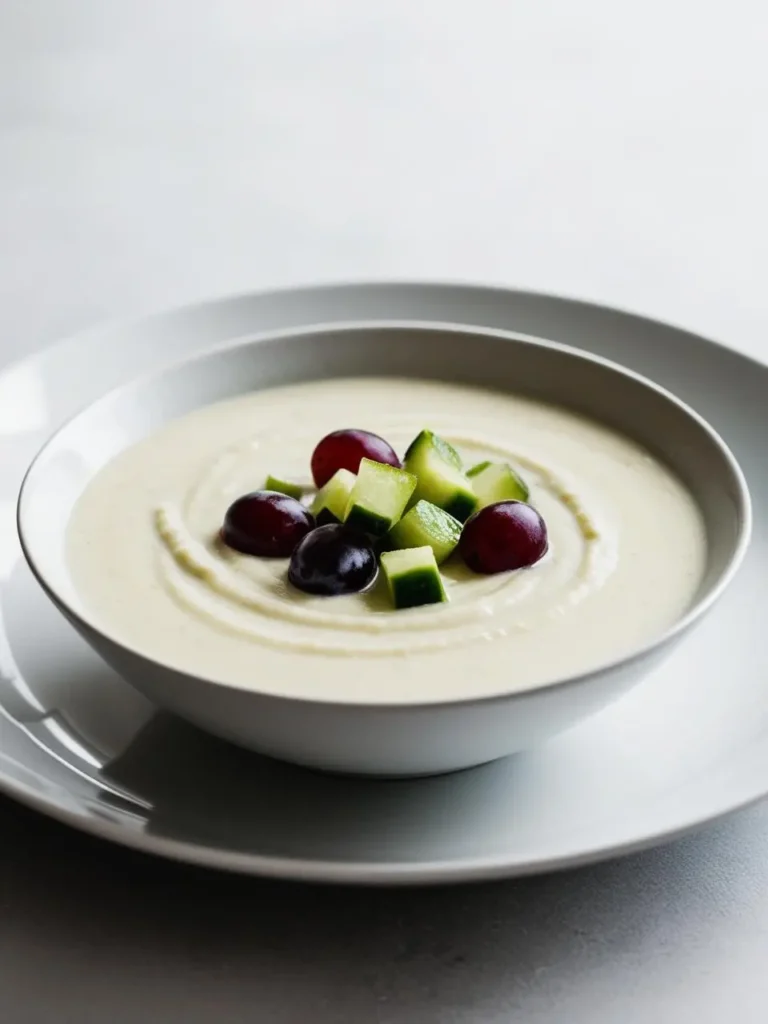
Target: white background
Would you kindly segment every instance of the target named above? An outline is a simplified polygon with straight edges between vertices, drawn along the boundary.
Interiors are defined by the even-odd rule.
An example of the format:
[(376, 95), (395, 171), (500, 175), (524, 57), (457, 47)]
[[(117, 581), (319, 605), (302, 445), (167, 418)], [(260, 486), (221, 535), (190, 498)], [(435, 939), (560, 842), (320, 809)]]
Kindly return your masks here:
[[(768, 359), (768, 129), (768, 9), (756, 0), (643, 0), (386, 0), (0, 0), (0, 356), (3, 361), (98, 321), (253, 287), (377, 277), (459, 279), (515, 285), (600, 300), (673, 321)], [(159, 932), (151, 911), (103, 918), (104, 935), (88, 919), (87, 883), (71, 872), (52, 876), (43, 903), (28, 877), (28, 858), (92, 858), (90, 842), (4, 806), (5, 832), (27, 852), (6, 862), (0, 887), (0, 977), (14, 1024), (42, 1021), (179, 1021), (250, 1020), (412, 1024), (524, 1021), (528, 1024), (763, 1023), (768, 1013), (768, 812), (761, 807), (666, 850), (554, 879), (434, 894), (299, 896), (290, 886), (255, 889), (278, 939), (267, 957), (248, 959), (246, 940), (220, 948), (244, 924), (214, 915), (196, 941), (165, 927), (156, 972), (135, 951)], [(142, 907), (160, 874), (100, 845), (97, 859), (127, 873), (126, 884)], [(308, 915), (310, 943), (280, 943), (280, 907)], [(228, 881), (214, 891), (233, 905), (245, 883)], [(337, 940), (339, 918), (357, 931), (347, 946)]]

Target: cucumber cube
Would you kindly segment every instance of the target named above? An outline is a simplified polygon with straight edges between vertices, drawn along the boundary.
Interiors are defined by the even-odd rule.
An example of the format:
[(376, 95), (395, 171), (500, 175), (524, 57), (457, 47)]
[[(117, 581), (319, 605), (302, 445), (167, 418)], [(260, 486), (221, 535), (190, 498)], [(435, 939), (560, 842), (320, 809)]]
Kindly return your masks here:
[(515, 471), (507, 463), (487, 463), (472, 479), (472, 484), (478, 499), (478, 506), (482, 508), (500, 501), (511, 500), (527, 502), (529, 497), (529, 489), (527, 485)]
[(463, 464), (460, 456), (456, 449), (447, 441), (443, 438), (431, 431), (423, 430), (420, 434), (409, 447), (406, 453), (406, 459), (414, 447), (424, 442), (423, 439), (427, 439), (431, 445), (445, 461), (457, 469), (462, 470)]
[(355, 484), (350, 494), (343, 520), (350, 526), (374, 536), (381, 536), (387, 533), (401, 517), (416, 486), (416, 478), (410, 472), (364, 458), (361, 462)]
[(442, 509), (428, 501), (420, 500), (403, 517), (393, 528), (388, 536), (394, 549), (418, 548), (424, 546), (431, 547), (437, 564), (441, 564), (453, 552), (459, 541), (462, 530), (462, 524)]
[(461, 469), (459, 456), (451, 445), (430, 431), (425, 430), (420, 433), (407, 450), (405, 460), (405, 469), (417, 477), (418, 482), (414, 495), (414, 503), (420, 500), (426, 500), (447, 512), (454, 518), (463, 523), (477, 508), (477, 499), (471, 484)]
[(312, 503), (311, 511), (318, 521), (322, 520), (322, 524), (343, 521), (350, 495), (357, 479), (356, 475), (350, 471), (342, 468), (338, 470), (324, 486), (318, 490)]
[(395, 608), (401, 609), (437, 603), (442, 603), (448, 600), (432, 549), (429, 545), (417, 548), (411, 548), (383, 553), (380, 558), (380, 565), (385, 577), (392, 602)]
[(477, 464), (469, 469), (466, 474), (469, 479), (473, 478), (485, 469), (492, 464), (488, 459)]
[(265, 484), (265, 490), (281, 493), (294, 498), (298, 500), (304, 494), (304, 488), (300, 485), (269, 474)]

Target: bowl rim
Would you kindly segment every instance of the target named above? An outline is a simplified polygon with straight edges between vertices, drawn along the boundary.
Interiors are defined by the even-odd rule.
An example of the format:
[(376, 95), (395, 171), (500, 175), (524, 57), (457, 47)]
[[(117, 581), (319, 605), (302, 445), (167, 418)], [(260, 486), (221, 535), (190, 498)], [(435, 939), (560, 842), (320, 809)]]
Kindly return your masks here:
[[(188, 677), (200, 683), (294, 705), (352, 710), (374, 710), (405, 713), (425, 709), (453, 708), (502, 703), (573, 688), (639, 662), (683, 635), (715, 605), (741, 568), (750, 543), (753, 526), (752, 502), (746, 477), (728, 443), (702, 415), (668, 389), (628, 367), (575, 346), (521, 332), (453, 322), (382, 318), (373, 320), (330, 321), (301, 326), (250, 332), (181, 358), (164, 362), (141, 374), (117, 384), (66, 418), (39, 448), (24, 473), (16, 501), (16, 526), (22, 553), (39, 586), (64, 616), (118, 648), (164, 671)], [(472, 696), (410, 701), (366, 701), (279, 693), (197, 673), (169, 663), (127, 643), (108, 628), (97, 623), (87, 610), (77, 611), (49, 580), (45, 571), (36, 560), (25, 530), (25, 507), (29, 500), (29, 490), (47, 455), (71, 424), (100, 405), (108, 403), (121, 393), (141, 387), (193, 364), (214, 360), (246, 346), (295, 338), (345, 333), (379, 331), (383, 329), (406, 330), (427, 333), (447, 333), (494, 338), (500, 343), (522, 344), (559, 352), (632, 380), (677, 408), (710, 440), (730, 472), (736, 490), (739, 531), (724, 569), (713, 583), (680, 618), (655, 637), (621, 655), (576, 674), (567, 674), (533, 686)], [(59, 528), (66, 530), (70, 518)]]

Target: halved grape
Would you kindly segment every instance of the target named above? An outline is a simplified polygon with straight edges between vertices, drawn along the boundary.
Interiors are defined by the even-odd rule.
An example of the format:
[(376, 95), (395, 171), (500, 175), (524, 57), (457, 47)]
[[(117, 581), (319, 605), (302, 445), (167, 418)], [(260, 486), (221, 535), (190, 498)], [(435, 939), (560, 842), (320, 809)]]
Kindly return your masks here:
[(312, 476), (318, 488), (324, 486), (339, 469), (345, 469), (357, 475), (362, 458), (366, 458), (372, 461), (401, 468), (401, 462), (391, 445), (382, 438), (368, 431), (356, 429), (344, 429), (329, 434), (318, 443), (312, 455), (311, 464)]
[(296, 499), (274, 491), (256, 491), (240, 497), (228, 508), (220, 534), (221, 539), (227, 546), (245, 554), (264, 557), (288, 557), (302, 538), (315, 527), (314, 516)]
[(307, 535), (296, 548), (291, 559), (288, 576), (292, 585), (305, 592), (325, 596), (337, 596), (360, 592), (370, 586), (377, 574), (377, 561), (373, 550), (365, 536), (343, 525), (328, 525), (317, 528)]
[(541, 559), (548, 549), (548, 539), (546, 525), (539, 513), (531, 506), (523, 502), (511, 500), (491, 504), (476, 513), (465, 523), (459, 545), (459, 550), (467, 566), (477, 573), (492, 574), (531, 566)]

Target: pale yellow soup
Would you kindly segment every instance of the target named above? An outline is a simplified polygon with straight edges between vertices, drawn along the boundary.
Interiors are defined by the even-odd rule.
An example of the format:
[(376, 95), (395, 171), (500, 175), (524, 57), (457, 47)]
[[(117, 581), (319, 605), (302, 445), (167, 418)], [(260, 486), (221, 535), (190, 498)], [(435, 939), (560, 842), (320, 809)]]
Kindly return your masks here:
[[(702, 516), (690, 494), (669, 469), (630, 439), (563, 409), (503, 393), (427, 381), (373, 378), (320, 381), (256, 392), (194, 411), (117, 456), (97, 474), (77, 503), (68, 530), (68, 561), (78, 593), (93, 619), (125, 643), (171, 666), (238, 686), (294, 696), (372, 702), (428, 701), (477, 696), (528, 688), (608, 663), (655, 638), (687, 611), (701, 581), (707, 554)], [(508, 460), (530, 485), (530, 500), (547, 522), (550, 549), (543, 560), (529, 569), (489, 576), (471, 574), (456, 554), (442, 567), (449, 602), (411, 610), (393, 611), (381, 579), (369, 593), (330, 598), (302, 594), (287, 583), (287, 561), (249, 557), (223, 547), (216, 539), (228, 505), (240, 495), (263, 487), (268, 473), (311, 484), (309, 465), (314, 446), (327, 432), (355, 426), (381, 434), (402, 454), (413, 436), (427, 426), (454, 444), (468, 466), (483, 459)]]

